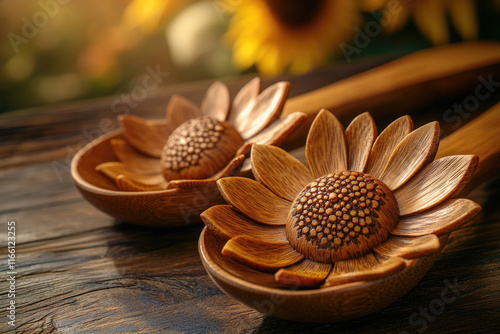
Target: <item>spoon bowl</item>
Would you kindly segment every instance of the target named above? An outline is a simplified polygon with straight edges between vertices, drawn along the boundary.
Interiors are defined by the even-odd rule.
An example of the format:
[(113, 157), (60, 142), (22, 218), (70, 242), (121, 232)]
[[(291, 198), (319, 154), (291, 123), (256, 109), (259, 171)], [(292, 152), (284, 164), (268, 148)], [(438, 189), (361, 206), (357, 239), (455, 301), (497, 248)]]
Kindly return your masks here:
[(277, 285), (274, 279), (274, 275), (255, 271), (223, 256), (221, 252), (225, 242), (205, 227), (199, 239), (199, 251), (202, 262), (210, 277), (223, 292), (246, 305), (264, 314), (287, 320), (309, 322), (326, 322), (343, 321), (372, 313), (392, 303), (403, 296), (417, 284), (432, 266), (438, 257), (438, 253), (412, 260), (405, 269), (388, 277), (368, 282), (355, 282), (331, 287), (303, 290), (285, 289)]
[(71, 173), (76, 186), (86, 200), (103, 212), (119, 220), (146, 226), (178, 226), (200, 222), (200, 213), (209, 206), (225, 203), (215, 185), (198, 188), (178, 188), (154, 191), (128, 192), (120, 191), (115, 184), (96, 171), (96, 167), (104, 162), (118, 161), (113, 152), (110, 140), (124, 138), (121, 130), (115, 130), (91, 142), (78, 152), (73, 159), (71, 167)]

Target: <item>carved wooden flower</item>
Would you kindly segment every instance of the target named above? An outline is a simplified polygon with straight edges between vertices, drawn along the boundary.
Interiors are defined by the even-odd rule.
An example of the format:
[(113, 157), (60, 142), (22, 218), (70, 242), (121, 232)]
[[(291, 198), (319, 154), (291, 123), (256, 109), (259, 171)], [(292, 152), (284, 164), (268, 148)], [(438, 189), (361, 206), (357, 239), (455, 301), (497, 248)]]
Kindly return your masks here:
[(96, 169), (115, 182), (121, 191), (146, 191), (199, 186), (214, 182), (222, 177), (233, 175), (239, 171), (253, 143), (279, 145), (307, 116), (299, 111), (278, 120), (289, 91), (289, 82), (279, 82), (261, 92), (261, 81), (256, 77), (242, 88), (231, 103), (229, 90), (222, 82), (214, 82), (206, 93), (199, 108), (184, 97), (173, 95), (167, 108), (167, 118), (160, 120), (147, 120), (129, 115), (120, 117), (124, 139), (115, 139), (111, 141), (112, 150), (119, 161), (100, 164)]
[(257, 181), (238, 177), (220, 179), (217, 183), (220, 190), (229, 205), (214, 206), (203, 213), (202, 218), (209, 229), (228, 240), (222, 250), (223, 255), (259, 271), (273, 271), (279, 284), (307, 287), (322, 285), (324, 287), (358, 281), (370, 281), (393, 274), (405, 268), (410, 260), (440, 251), (440, 237), (447, 235), (480, 211), (480, 206), (469, 199), (454, 198), (470, 179), (477, 165), (478, 158), (472, 155), (450, 156), (433, 161), (438, 148), (440, 127), (436, 121), (414, 130), (410, 116), (401, 117), (388, 126), (378, 137), (374, 121), (368, 112), (356, 117), (345, 131), (338, 119), (328, 111), (322, 110), (315, 119), (308, 135), (306, 147), (307, 168), (291, 155), (279, 148), (266, 145), (255, 145), (251, 151), (252, 170)]

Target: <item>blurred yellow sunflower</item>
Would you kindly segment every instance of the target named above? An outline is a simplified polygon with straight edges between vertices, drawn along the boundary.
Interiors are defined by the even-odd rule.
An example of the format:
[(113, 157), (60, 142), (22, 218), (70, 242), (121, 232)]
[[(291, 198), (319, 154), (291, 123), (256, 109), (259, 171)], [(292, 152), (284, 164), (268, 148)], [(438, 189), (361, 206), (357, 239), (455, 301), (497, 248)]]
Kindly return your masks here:
[(234, 12), (227, 36), (228, 40), (233, 44), (233, 60), (238, 67), (245, 69), (255, 64), (260, 72), (264, 75), (271, 76), (277, 75), (288, 69), (293, 73), (304, 73), (324, 63), (341, 42), (349, 39), (359, 21), (358, 4), (354, 1), (330, 0), (298, 0), (294, 1), (276, 0), (218, 0), (228, 2), (224, 8), (229, 8)]
[(475, 0), (360, 0), (362, 9), (369, 11), (374, 11), (383, 10), (386, 20), (384, 26), (386, 32), (390, 34), (397, 32), (405, 26), (412, 16), (417, 27), (426, 38), (435, 45), (449, 43), (449, 28), (447, 15), (450, 15), (454, 27), (464, 40), (469, 40), (476, 39), (478, 34), (478, 26)]

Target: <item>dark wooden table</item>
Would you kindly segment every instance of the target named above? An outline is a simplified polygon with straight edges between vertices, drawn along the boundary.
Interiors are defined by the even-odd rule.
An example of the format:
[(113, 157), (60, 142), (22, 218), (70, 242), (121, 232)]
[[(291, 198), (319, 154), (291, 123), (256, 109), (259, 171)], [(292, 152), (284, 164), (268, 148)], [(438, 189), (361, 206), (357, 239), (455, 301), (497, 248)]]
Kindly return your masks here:
[[(116, 221), (94, 208), (83, 199), (73, 185), (69, 172), (71, 158), (78, 148), (100, 135), (118, 126), (116, 120), (117, 112), (117, 96), (91, 101), (5, 113), (0, 115), (0, 327), (3, 332), (16, 331), (20, 333), (158, 333), (166, 332), (199, 333), (223, 332), (232, 333), (293, 333), (316, 332), (341, 333), (365, 332), (370, 333), (490, 333), (499, 331), (500, 313), (500, 179), (494, 179), (476, 189), (468, 197), (483, 205), (483, 211), (479, 217), (451, 235), (448, 244), (433, 267), (420, 283), (399, 301), (372, 315), (342, 323), (324, 324), (295, 323), (261, 315), (223, 294), (207, 276), (198, 257), (197, 240), (203, 226), (196, 225), (173, 229), (156, 229), (140, 227)], [(166, 86), (150, 92), (137, 106), (128, 106), (130, 113), (148, 118), (162, 117), (170, 95), (175, 92), (199, 102), (209, 82)], [(298, 95), (380, 64), (388, 59), (341, 66), (312, 73), (305, 76), (285, 78), (292, 82), (291, 96)], [(9, 288), (7, 254), (7, 224), (15, 220), (16, 233), (15, 292), (15, 327), (8, 325)], [(452, 97), (411, 113), (417, 126), (431, 120), (443, 121), (443, 112), (455, 102), (461, 103), (464, 97)], [(226, 79), (233, 93), (249, 78)], [(500, 100), (497, 94), (481, 104), (474, 116)], [(448, 297), (444, 303), (442, 294), (450, 283), (456, 286), (454, 299)], [(397, 116), (397, 112), (390, 117), (376, 118), (380, 130)], [(453, 124), (443, 123), (444, 134), (453, 130)]]

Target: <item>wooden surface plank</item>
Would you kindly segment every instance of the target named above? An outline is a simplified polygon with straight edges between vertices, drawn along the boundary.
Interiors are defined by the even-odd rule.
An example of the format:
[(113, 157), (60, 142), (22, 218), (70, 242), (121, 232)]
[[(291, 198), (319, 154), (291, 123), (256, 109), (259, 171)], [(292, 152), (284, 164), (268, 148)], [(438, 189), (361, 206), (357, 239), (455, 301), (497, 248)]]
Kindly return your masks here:
[[(64, 106), (32, 109), (0, 115), (0, 275), (0, 332), (8, 332), (7, 313), (7, 221), (15, 219), (17, 228), (16, 333), (156, 333), (171, 332), (194, 333), (291, 333), (316, 332), (417, 333), (425, 328), (425, 333), (487, 333), (496, 331), (500, 318), (500, 210), (497, 203), (500, 195), (500, 179), (492, 180), (467, 196), (483, 205), (483, 211), (477, 219), (452, 234), (445, 249), (434, 266), (421, 282), (403, 298), (377, 313), (343, 323), (329, 324), (305, 324), (286, 321), (262, 315), (224, 295), (205, 273), (198, 256), (197, 239), (202, 226), (192, 226), (173, 229), (158, 229), (139, 227), (116, 221), (95, 209), (82, 198), (72, 183), (69, 173), (58, 171), (57, 166), (66, 166), (81, 141), (88, 140), (82, 132), (86, 129), (99, 129), (99, 121), (116, 116), (109, 107), (114, 97)], [(163, 88), (142, 102), (132, 113), (158, 118), (163, 112), (169, 96), (174, 92), (180, 92), (198, 102), (209, 82)], [(344, 67), (318, 72), (302, 77), (290, 77), (293, 95), (297, 95), (373, 66), (376, 62), (366, 62), (353, 67)], [(461, 98), (441, 102), (412, 114), (417, 126), (432, 119), (441, 120), (443, 111)], [(458, 285), (456, 298), (436, 314), (422, 315), (439, 300), (447, 281)], [(229, 80), (232, 92), (236, 91), (248, 78)], [(495, 97), (481, 104), (478, 114), (499, 99)], [(378, 119), (379, 131), (394, 117)], [(445, 124), (445, 132), (453, 131), (452, 124)]]

